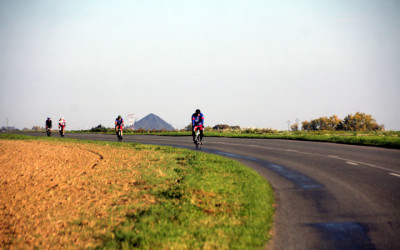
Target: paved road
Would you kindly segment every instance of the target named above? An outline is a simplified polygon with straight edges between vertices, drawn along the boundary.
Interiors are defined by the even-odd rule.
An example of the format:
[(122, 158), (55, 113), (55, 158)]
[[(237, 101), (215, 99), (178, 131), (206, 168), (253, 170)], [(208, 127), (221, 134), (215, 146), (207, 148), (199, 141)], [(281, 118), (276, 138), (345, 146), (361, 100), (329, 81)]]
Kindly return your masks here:
[[(385, 149), (372, 147), (354, 146), (326, 143), (280, 140), (219, 138), (206, 137), (204, 141), (203, 151), (223, 155), (237, 160), (251, 167), (270, 182), (274, 188), (277, 204), (272, 249), (400, 249), (400, 150)], [(149, 144), (170, 145), (182, 147), (194, 148), (190, 137), (140, 136), (124, 136), (124, 142), (133, 142)], [(73, 138), (116, 141), (116, 136), (108, 135), (72, 134), (66, 135)]]

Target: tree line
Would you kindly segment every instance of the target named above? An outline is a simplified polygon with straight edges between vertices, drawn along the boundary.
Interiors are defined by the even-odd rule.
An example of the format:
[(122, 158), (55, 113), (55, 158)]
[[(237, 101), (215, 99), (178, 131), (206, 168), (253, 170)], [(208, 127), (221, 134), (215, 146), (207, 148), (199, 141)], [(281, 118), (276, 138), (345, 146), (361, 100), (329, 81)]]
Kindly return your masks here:
[[(380, 131), (384, 130), (384, 125), (379, 125), (374, 118), (370, 115), (360, 112), (355, 113), (347, 115), (344, 119), (340, 119), (336, 114), (330, 117), (322, 117), (308, 121), (303, 121), (301, 124), (301, 130), (306, 131), (320, 131), (324, 130), (331, 131)], [(291, 125), (291, 131), (299, 131), (300, 129), (298, 123)]]

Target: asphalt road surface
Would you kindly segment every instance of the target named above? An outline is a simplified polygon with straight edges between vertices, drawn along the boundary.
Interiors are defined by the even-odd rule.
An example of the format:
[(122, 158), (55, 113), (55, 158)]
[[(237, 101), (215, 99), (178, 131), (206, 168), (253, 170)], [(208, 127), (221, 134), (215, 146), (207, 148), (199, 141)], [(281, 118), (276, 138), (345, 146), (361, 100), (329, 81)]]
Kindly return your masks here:
[[(267, 139), (241, 139), (205, 137), (202, 151), (222, 155), (236, 160), (252, 168), (271, 183), (274, 189), (277, 203), (272, 243), (267, 248), (274, 249), (400, 249), (400, 150), (396, 150), (362, 146), (356, 146), (328, 143)], [(123, 142), (132, 142), (148, 144), (167, 145), (195, 149), (191, 137), (177, 137), (136, 135), (134, 136), (124, 136)], [(66, 134), (66, 138), (72, 138), (111, 141), (117, 141), (117, 137), (113, 135), (89, 134)]]

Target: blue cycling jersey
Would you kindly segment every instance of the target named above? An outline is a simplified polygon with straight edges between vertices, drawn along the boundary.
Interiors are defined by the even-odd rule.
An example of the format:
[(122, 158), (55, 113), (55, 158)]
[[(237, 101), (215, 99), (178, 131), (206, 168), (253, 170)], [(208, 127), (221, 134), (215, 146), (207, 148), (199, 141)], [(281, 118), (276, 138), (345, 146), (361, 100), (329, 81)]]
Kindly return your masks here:
[(192, 126), (197, 126), (201, 125), (204, 126), (204, 117), (202, 113), (200, 113), (200, 116), (197, 116), (197, 115), (195, 112), (192, 116)]
[(123, 119), (122, 117), (121, 120), (116, 119), (116, 121), (115, 121), (117, 126), (121, 126), (120, 125), (124, 124)]

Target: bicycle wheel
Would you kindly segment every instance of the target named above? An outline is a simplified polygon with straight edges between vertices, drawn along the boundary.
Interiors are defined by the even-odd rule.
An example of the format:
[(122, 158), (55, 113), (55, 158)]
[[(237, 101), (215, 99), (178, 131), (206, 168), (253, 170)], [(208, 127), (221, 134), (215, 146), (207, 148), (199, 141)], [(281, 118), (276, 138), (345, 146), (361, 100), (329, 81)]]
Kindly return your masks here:
[(196, 150), (199, 150), (201, 148), (200, 133), (201, 132), (196, 132), (195, 142), (196, 146)]
[(118, 140), (121, 141), (122, 141), (122, 132), (119, 128), (118, 133)]

